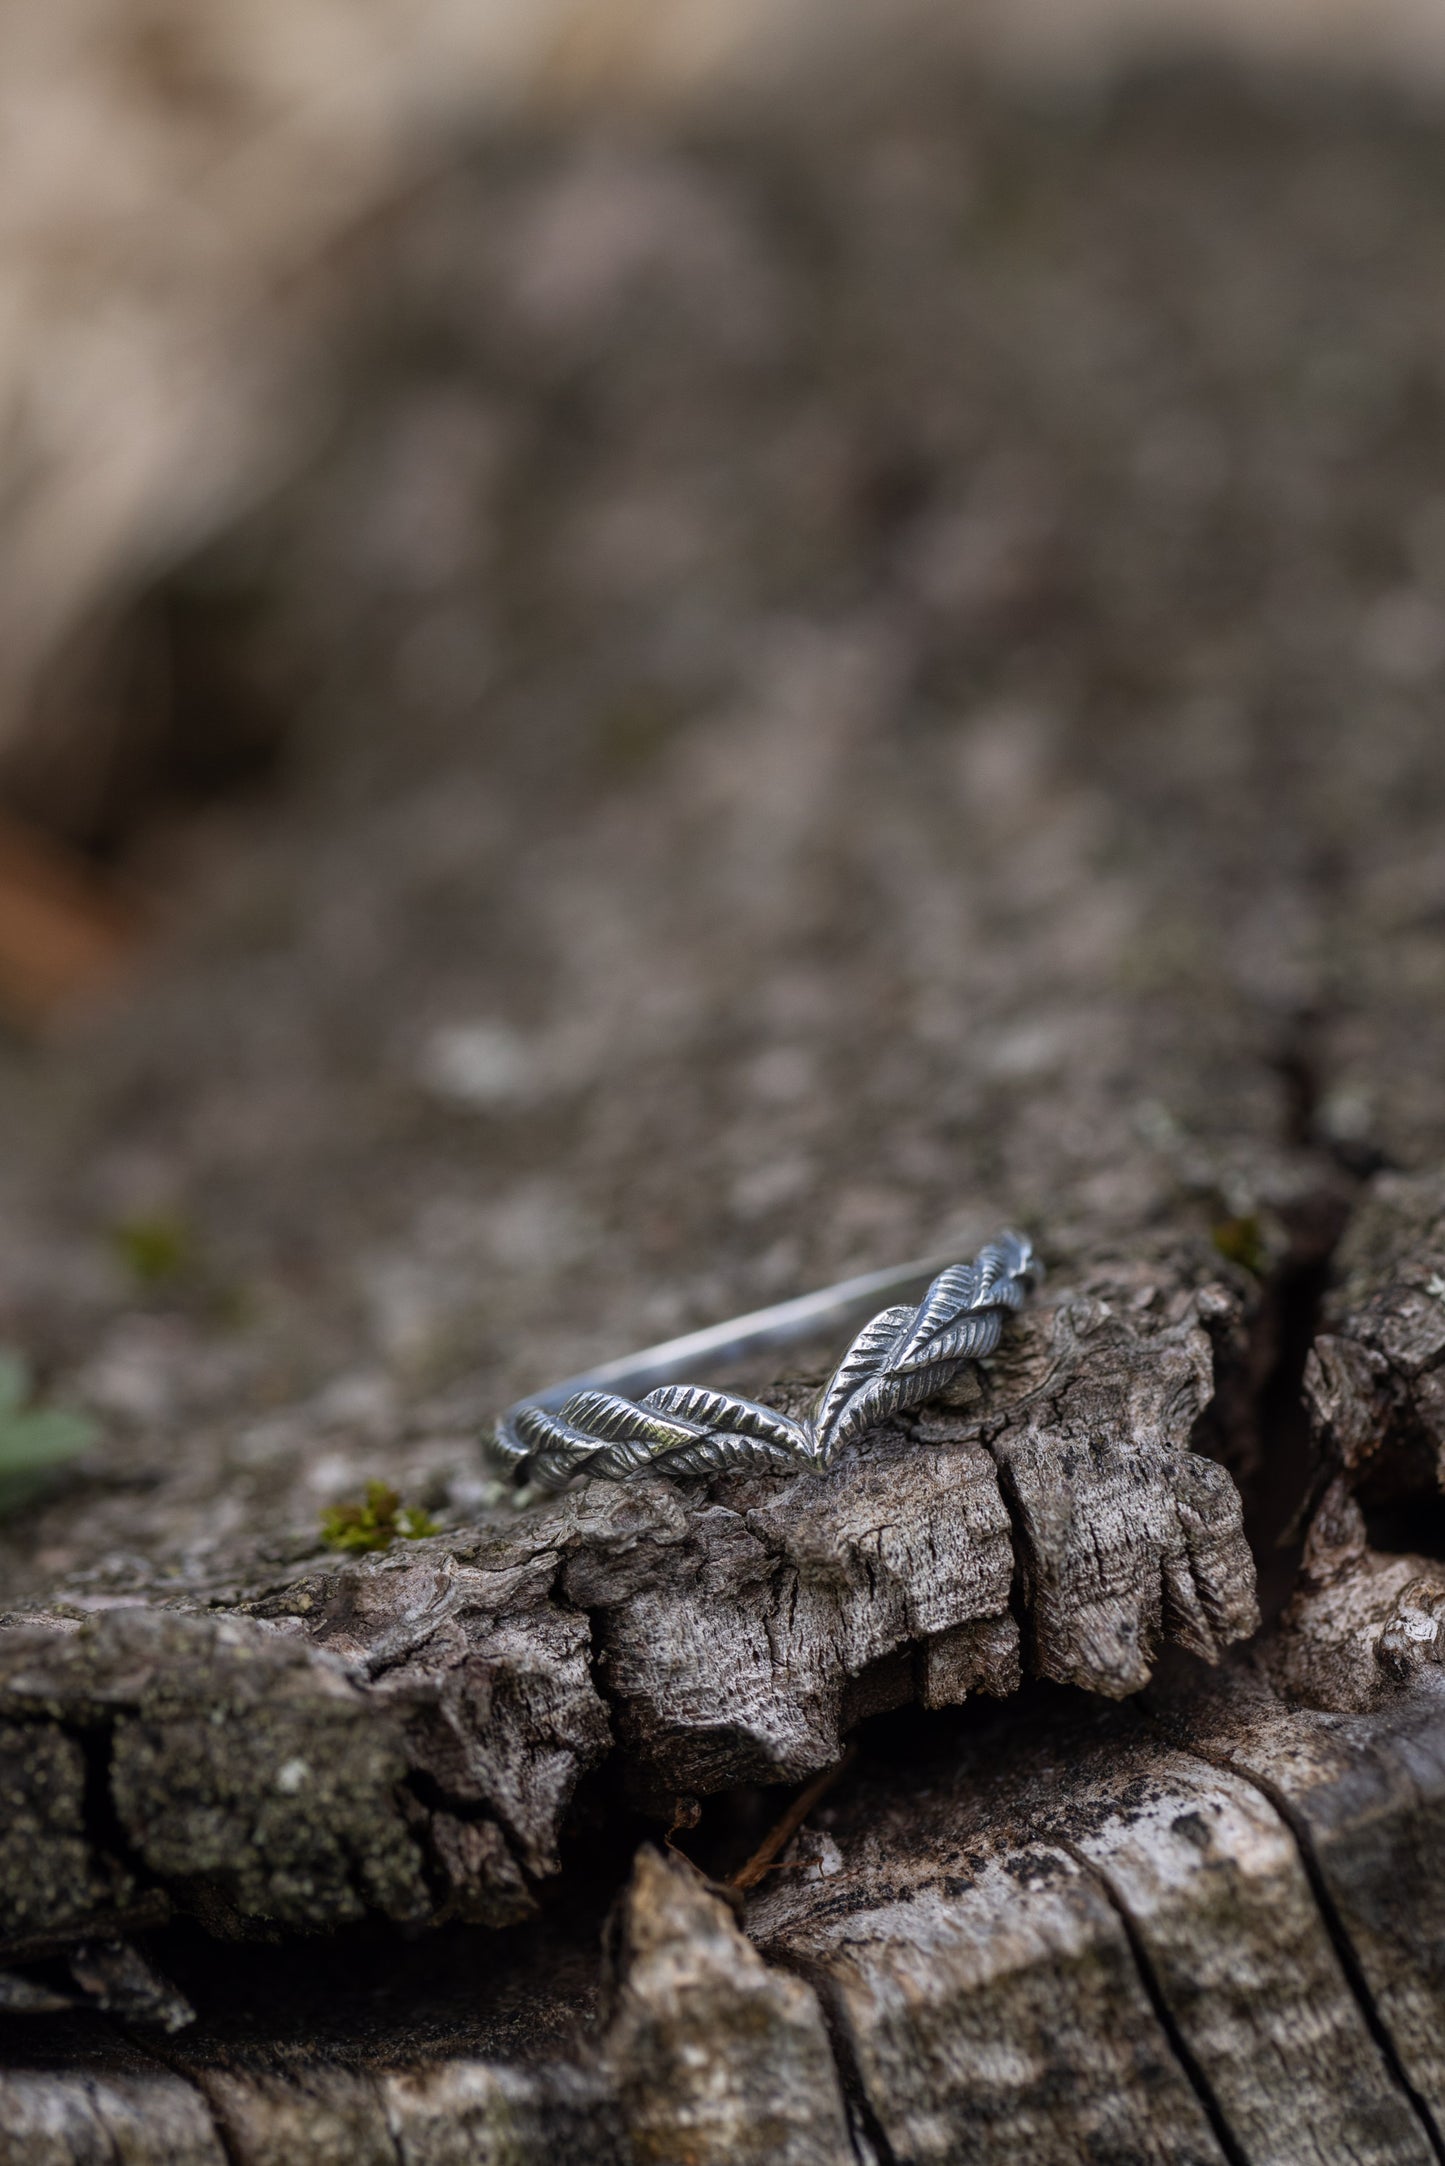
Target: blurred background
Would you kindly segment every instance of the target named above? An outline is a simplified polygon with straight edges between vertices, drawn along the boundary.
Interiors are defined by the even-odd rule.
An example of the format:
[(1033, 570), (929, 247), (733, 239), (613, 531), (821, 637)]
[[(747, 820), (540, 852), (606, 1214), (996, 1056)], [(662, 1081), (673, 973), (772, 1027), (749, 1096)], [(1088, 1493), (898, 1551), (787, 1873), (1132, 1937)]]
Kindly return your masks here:
[(1193, 1213), (1240, 1269), (1319, 1252), (1299, 1192), (1439, 1157), (1445, 911), (1445, 14), (1417, 0), (1069, 0), (854, 9), (573, 0), (514, 6), (39, 0), (8, 10), (0, 39), (0, 1328), (34, 1394), (70, 1406), (105, 1442), (81, 1501), (8, 1537), (16, 1585), (70, 1576), (76, 1601), (116, 1599), (161, 1537), (205, 1558), (264, 1522), (284, 1546), (373, 1474), (459, 1513), (485, 1494), (472, 1439), (488, 1407), (556, 1372), (834, 1276), (1019, 1222), (1095, 1248)]

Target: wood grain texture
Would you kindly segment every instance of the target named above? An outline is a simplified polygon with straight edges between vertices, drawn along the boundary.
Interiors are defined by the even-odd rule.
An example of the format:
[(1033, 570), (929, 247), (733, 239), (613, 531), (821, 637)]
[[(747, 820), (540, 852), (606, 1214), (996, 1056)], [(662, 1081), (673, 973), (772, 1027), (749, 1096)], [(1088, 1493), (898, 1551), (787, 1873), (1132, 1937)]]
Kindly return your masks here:
[[(34, 1611), (0, 1638), (0, 1711), (70, 1771), (46, 1838), (69, 1846), (51, 1878), (53, 1930), (88, 1930), (95, 1909), (146, 1894), (231, 1931), (339, 1926), (369, 1913), (412, 1925), (442, 1912), (502, 1925), (526, 1913), (535, 1883), (557, 1873), (563, 1822), (581, 1776), (615, 1756), (639, 1798), (710, 1793), (742, 1782), (802, 1780), (837, 1760), (847, 1727), (879, 1708), (1012, 1692), (1025, 1675), (1064, 1677), (1113, 1695), (1139, 1689), (1164, 1642), (1214, 1659), (1256, 1623), (1252, 1569), (1231, 1476), (1189, 1445), (1214, 1383), (1210, 1324), (1233, 1320), (1240, 1304), (1185, 1252), (1170, 1262), (1096, 1271), (1025, 1318), (970, 1399), (859, 1440), (829, 1472), (589, 1485), (518, 1514), (503, 1505), (468, 1528), (263, 1588), (210, 1589), (206, 1607), (169, 1579), (86, 1621)], [(78, 1766), (66, 1728), (90, 1735), (120, 1846), (87, 1844), (76, 1827)], [(38, 1900), (29, 1843), (13, 1854), (5, 1939), (35, 1938)]]
[[(1289, 1707), (1256, 1678), (1175, 1685), (1139, 1704), (1101, 1708), (1073, 1691), (1041, 1687), (984, 1719), (966, 1712), (931, 1730), (926, 1755), (896, 1766), (876, 1751), (819, 1808), (738, 1920), (691, 1866), (645, 1848), (607, 1935), (602, 2003), (557, 2033), (546, 1984), (558, 1957), (529, 1957), (526, 1937), (498, 1939), (490, 1969), (506, 1988), (504, 2025), (448, 2047), (403, 1985), (388, 2019), (366, 1974), (296, 2002), (327, 2010), (315, 2036), (298, 2033), (283, 1997), (269, 2015), (251, 1987), (166, 2045), (164, 2066), (130, 2046), (122, 2083), (94, 2018), (51, 2044), (44, 2019), (28, 2018), (0, 2093), (0, 2126), (18, 2131), (4, 2160), (98, 2158), (93, 2123), (155, 2093), (158, 2128), (184, 2127), (200, 2160), (213, 2122), (233, 2166), (274, 2166), (290, 2158), (628, 2165), (647, 2160), (931, 2161), (1093, 2157), (1311, 2166), (1341, 2159), (1419, 2166), (1439, 2158), (1442, 1716), (1433, 1679), (1404, 1687), (1390, 1716), (1342, 1717)], [(595, 1928), (578, 1922), (578, 1962)]]
[(1316, 1432), (1326, 1463), (1368, 1500), (1386, 1503), (1428, 1492), (1439, 1483), (1445, 1463), (1445, 1180), (1436, 1167), (1409, 1174), (1384, 1173), (1376, 1177), (1344, 1235), (1337, 1259), (1337, 1281), (1306, 1369), (1305, 1383)]
[(765, 1963), (741, 1933), (724, 1904), (706, 1890), (688, 1866), (644, 1848), (614, 1929), (616, 1976), (603, 2052), (613, 2072), (627, 2134), (638, 2159), (690, 2158), (700, 2166), (848, 2166), (851, 2150), (843, 2103), (821, 2007), (808, 1984)]
[[(1152, 88), (1068, 130), (952, 101), (783, 143), (547, 145), (485, 158), (404, 220), (358, 407), (314, 481), (197, 576), (192, 633), (226, 618), (236, 676), (304, 709), (311, 777), (214, 875), (176, 952), (79, 1046), (0, 1052), (0, 1323), (52, 1402), (87, 1406), (104, 1446), (0, 1532), (4, 2098), (18, 2156), (145, 2159), (173, 2123), (176, 2156), (618, 2166), (701, 2157), (1263, 2162), (1440, 2162), (1442, 2099), (1440, 1197), (1440, 529), (1420, 478), (1438, 470), (1439, 233), (1437, 136)], [(856, 1439), (829, 1474), (590, 1488), (512, 1514), (486, 1484), (476, 1437), (517, 1392), (649, 1338), (1021, 1220), (1051, 1275), (977, 1384)], [(349, 1562), (323, 1548), (321, 1516), (376, 1478), (437, 1517), (440, 1533)], [(740, 1910), (717, 1890), (847, 1740), (857, 1753)], [(196, 2021), (150, 2026), (99, 1936), (130, 1936)], [(797, 1411), (812, 1376), (736, 1379)], [(656, 1852), (666, 1828), (719, 1882)], [(423, 319), (424, 365), (392, 336)]]
[(57, 2063), (16, 2042), (0, 2071), (0, 2159), (8, 2166), (140, 2166), (230, 2166), (227, 2151), (201, 2092), (191, 2081), (122, 2041), (90, 2037), (72, 2036)]
[[(1254, 1785), (1181, 1750), (1132, 1712), (1098, 1717), (1056, 1704), (985, 1740), (967, 1740), (922, 1771), (913, 1794), (882, 1777), (861, 1785), (828, 1825), (828, 1869), (785, 1881), (755, 1901), (749, 1924), (775, 1958), (798, 1964), (836, 2008), (849, 2055), (897, 2159), (1039, 2156), (1224, 2156), (1254, 2161), (1431, 2160), (1433, 2136), (1390, 2047), (1381, 2045), (1319, 1906), (1307, 1860), (1288, 1821)], [(1272, 1702), (1281, 1737), (1295, 1735), (1293, 1716)]]
[(1202, 1693), (1163, 1711), (1171, 1731), (1212, 1762), (1240, 1773), (1258, 1786), (1293, 1830), (1308, 1868), (1321, 1910), (1352, 1971), (1353, 1983), (1438, 2152), (1445, 2123), (1445, 2067), (1439, 2013), (1445, 1989), (1445, 1896), (1437, 1863), (1445, 1798), (1445, 1692), (1433, 1671), (1397, 1688), (1389, 1704), (1360, 1715), (1291, 1707), (1250, 1679), (1233, 1682), (1223, 1694)]

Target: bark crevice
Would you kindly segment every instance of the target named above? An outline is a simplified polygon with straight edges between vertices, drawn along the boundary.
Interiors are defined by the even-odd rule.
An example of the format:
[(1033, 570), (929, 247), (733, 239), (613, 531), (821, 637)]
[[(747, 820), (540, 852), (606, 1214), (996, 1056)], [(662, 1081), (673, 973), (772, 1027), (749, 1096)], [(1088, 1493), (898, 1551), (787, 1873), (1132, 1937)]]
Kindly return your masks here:
[(814, 1992), (820, 2006), (842, 2097), (848, 2114), (855, 2151), (859, 2132), (869, 2148), (866, 2155), (860, 2153), (860, 2166), (899, 2166), (897, 2155), (869, 2094), (854, 2052), (834, 1981), (816, 1966), (791, 1956), (787, 1950), (775, 1947), (763, 1952), (771, 1966), (802, 1978)]
[(1085, 1852), (1065, 1835), (1059, 1835), (1060, 1846), (1089, 1875), (1114, 1910), (1123, 1929), (1147, 1999), (1183, 2075), (1192, 2088), (1228, 2166), (1252, 2166), (1247, 2154), (1237, 2139), (1218, 2096), (1198, 2058), (1190, 2046), (1168, 2002), (1143, 1937), (1129, 1909), (1107, 1874), (1101, 1872)]
[(1205, 1764), (1225, 1769), (1252, 1786), (1275, 1811), (1291, 1835), (1323, 1925), (1360, 2014), (1397, 2087), (1420, 2126), (1421, 2133), (1437, 2160), (1445, 2161), (1445, 2141), (1437, 2115), (1410, 2076), (1328, 1884), (1309, 1826), (1283, 1789), (1233, 1756), (1216, 1758), (1199, 1747), (1184, 1746)]

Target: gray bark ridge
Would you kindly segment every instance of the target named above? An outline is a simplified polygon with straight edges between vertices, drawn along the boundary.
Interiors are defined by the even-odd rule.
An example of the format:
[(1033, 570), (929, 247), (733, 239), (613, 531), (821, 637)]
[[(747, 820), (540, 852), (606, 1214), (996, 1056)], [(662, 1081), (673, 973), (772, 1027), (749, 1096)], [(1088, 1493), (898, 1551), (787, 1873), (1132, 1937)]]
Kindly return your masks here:
[(1398, 2087), (1408, 2095), (1438, 2157), (1445, 2156), (1445, 1958), (1445, 1875), (1445, 1678), (1429, 1664), (1367, 1712), (1346, 1713), (1291, 1705), (1256, 1677), (1230, 1676), (1216, 1690), (1192, 1691), (1150, 1707), (1165, 1735), (1217, 1772), (1239, 1776), (1256, 1788), (1288, 1827), (1301, 1852), (1324, 1920)]
[[(694, 1488), (658, 1476), (583, 1485), (561, 1498), (269, 1587), (240, 1584), (208, 1610), (164, 1582), (94, 1616), (35, 1613), (0, 1637), (0, 1741), (35, 1826), (6, 1883), (5, 1945), (76, 1934), (140, 1901), (177, 1905), (224, 1931), (329, 1929), (371, 1912), (407, 1925), (447, 1915), (503, 1925), (528, 1911), (533, 1883), (559, 1870), (559, 1839), (579, 1777), (616, 1751), (637, 1793), (660, 1803), (741, 1783), (796, 1781), (832, 1764), (860, 1714), (910, 1702), (950, 1705), (977, 1691), (1007, 1695), (1030, 1673), (1119, 1697), (1141, 1689), (1165, 1641), (1212, 1660), (1256, 1626), (1253, 1573), (1232, 1478), (1188, 1446), (1213, 1386), (1213, 1338), (1234, 1325), (1239, 1301), (1178, 1252), (1162, 1261), (1104, 1267), (1019, 1320), (996, 1360), (949, 1405), (860, 1439), (827, 1473), (733, 1474)], [(86, 1829), (76, 1737), (99, 1766), (108, 1825)], [(38, 1755), (57, 1758), (53, 1811), (39, 1811)]]
[(1293, 1709), (1258, 1678), (1233, 1671), (1117, 1705), (1048, 1693), (975, 1725), (935, 1725), (928, 1762), (904, 1769), (866, 1760), (815, 1812), (741, 1916), (685, 1861), (644, 1846), (606, 1934), (603, 1989), (595, 2019), (559, 2036), (546, 1967), (508, 1964), (513, 1942), (493, 1943), (501, 1993), (481, 2036), (401, 1997), (378, 2048), (373, 1990), (364, 1982), (350, 2010), (329, 2004), (323, 2037), (297, 2037), (295, 1998), (258, 2011), (254, 1987), (154, 2052), (97, 2028), (16, 2056), (0, 2077), (0, 2161), (75, 2166), (115, 2154), (145, 2166), (173, 2159), (265, 2166), (313, 2157), (387, 2166), (635, 2166), (643, 2158), (722, 2166), (942, 2166), (1098, 2158), (1259, 2166), (1427, 2166), (1440, 2155), (1444, 1768), (1439, 1679), (1423, 1672), (1368, 1718)]
[(1302, 1563), (1283, 1627), (1268, 1649), (1268, 1670), (1279, 1689), (1297, 1704), (1343, 1714), (1388, 1710), (1409, 1682), (1438, 1675), (1445, 1656), (1445, 1568), (1440, 1555), (1440, 1493), (1445, 1487), (1445, 1177), (1437, 1172), (1377, 1174), (1365, 1190), (1336, 1256), (1336, 1280), (1305, 1366), (1304, 1389), (1318, 1455)]
[(1373, 2166), (1423, 2166), (1439, 2156), (1439, 1870), (1426, 1853), (1442, 1812), (1439, 1687), (1426, 1678), (1400, 1693), (1390, 1716), (1340, 1722), (1289, 1707), (1258, 1681), (1229, 1672), (1212, 1691), (1093, 1712), (1054, 1704), (943, 1749), (911, 1780), (881, 1769), (856, 1784), (796, 1842), (789, 1866), (749, 1901), (748, 1930), (765, 1955), (809, 1980), (829, 2013), (842, 2064), (893, 2159), (914, 2161), (1118, 2158), (1249, 2161), (1249, 2166), (1330, 2166), (1343, 2157)]
[(1304, 1371), (1308, 1404), (1325, 1463), (1355, 1491), (1388, 1498), (1445, 1485), (1445, 1176), (1432, 1172), (1376, 1175), (1347, 1228), (1336, 1258), (1337, 1281)]

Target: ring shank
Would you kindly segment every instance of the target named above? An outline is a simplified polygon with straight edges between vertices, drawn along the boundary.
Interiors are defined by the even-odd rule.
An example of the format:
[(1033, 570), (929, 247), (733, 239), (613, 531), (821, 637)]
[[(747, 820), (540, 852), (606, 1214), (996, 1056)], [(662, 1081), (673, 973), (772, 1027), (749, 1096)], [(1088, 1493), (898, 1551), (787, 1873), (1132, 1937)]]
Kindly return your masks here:
[(577, 1392), (602, 1389), (633, 1399), (665, 1383), (695, 1379), (700, 1367), (727, 1365), (754, 1352), (790, 1345), (832, 1328), (866, 1319), (881, 1299), (923, 1292), (938, 1273), (957, 1260), (958, 1249), (857, 1276), (818, 1290), (655, 1345), (611, 1361), (525, 1396), (516, 1406), (534, 1406), (555, 1413)]

